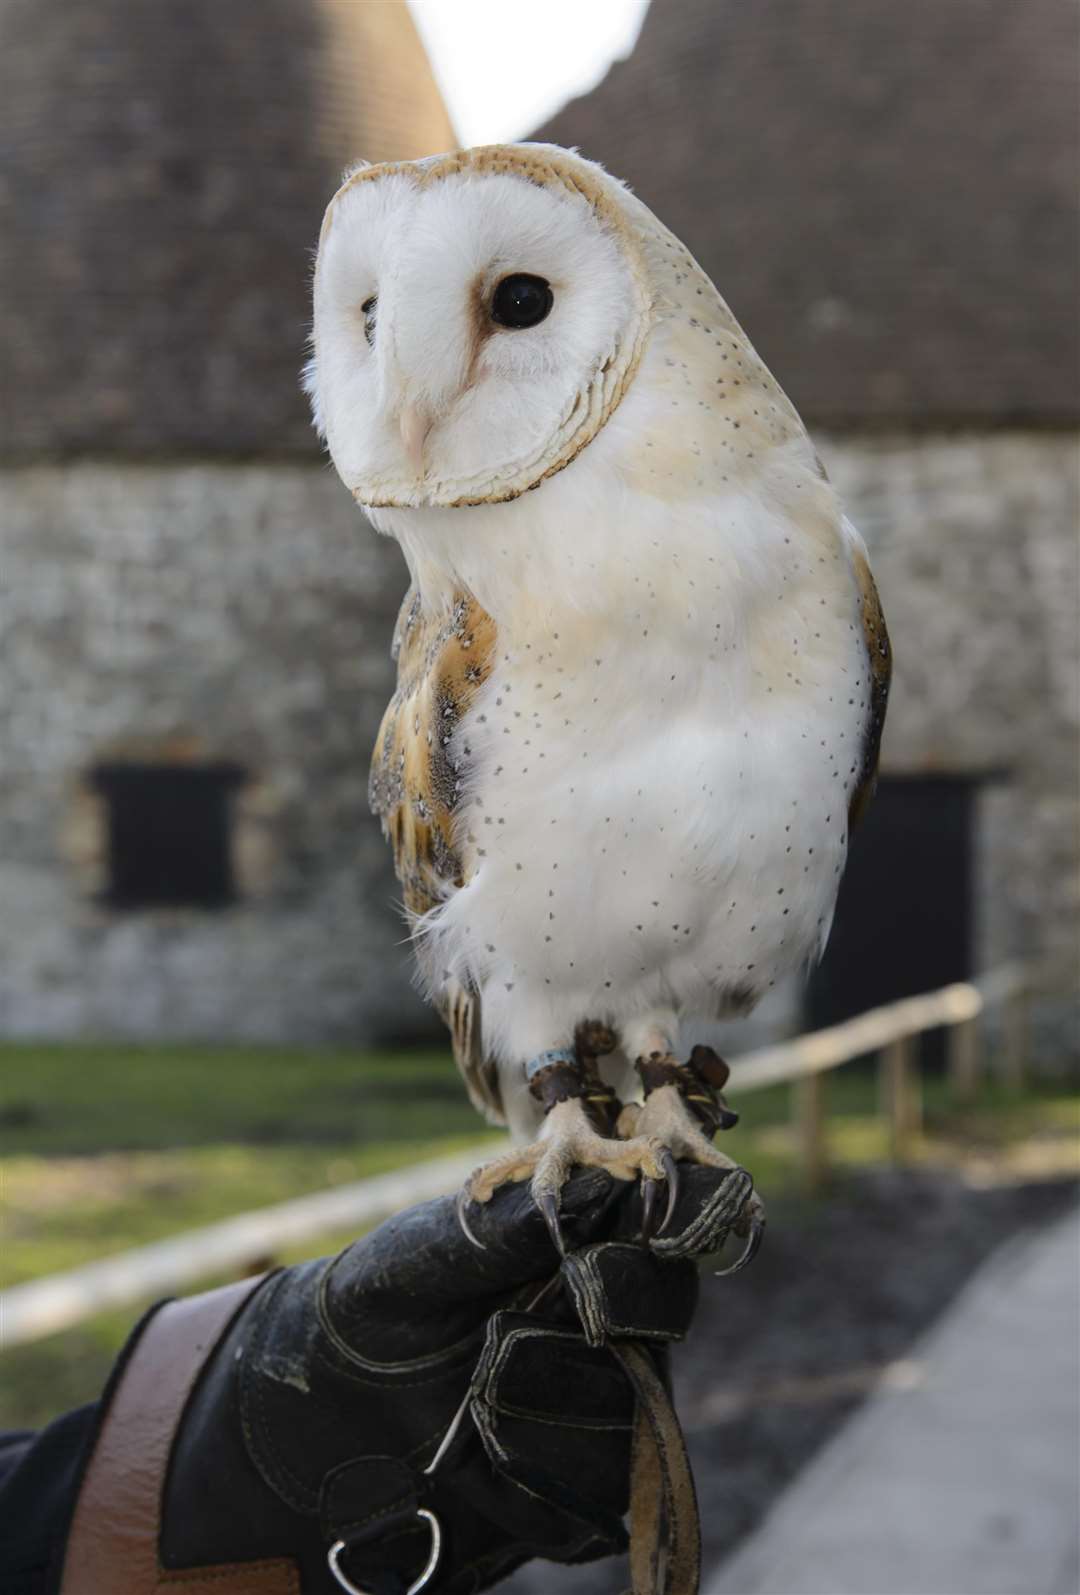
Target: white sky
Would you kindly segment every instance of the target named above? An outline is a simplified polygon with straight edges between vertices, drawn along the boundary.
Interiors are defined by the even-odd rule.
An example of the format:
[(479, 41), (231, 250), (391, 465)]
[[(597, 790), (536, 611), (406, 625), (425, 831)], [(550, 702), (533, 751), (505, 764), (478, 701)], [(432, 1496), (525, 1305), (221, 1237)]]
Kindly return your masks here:
[(407, 0), (456, 130), (464, 146), (511, 140), (527, 135), (565, 102), (595, 86), (613, 61), (630, 54), (650, 0)]

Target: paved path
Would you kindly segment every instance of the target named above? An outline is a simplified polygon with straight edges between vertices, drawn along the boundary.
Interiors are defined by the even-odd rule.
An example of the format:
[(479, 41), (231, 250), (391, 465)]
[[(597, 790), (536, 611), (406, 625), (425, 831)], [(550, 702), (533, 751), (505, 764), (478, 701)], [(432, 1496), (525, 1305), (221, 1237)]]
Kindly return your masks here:
[(1080, 1209), (1047, 1229), (1011, 1242), (986, 1263), (888, 1388), (876, 1392), (789, 1488), (755, 1534), (705, 1585), (705, 1595), (1080, 1595)]

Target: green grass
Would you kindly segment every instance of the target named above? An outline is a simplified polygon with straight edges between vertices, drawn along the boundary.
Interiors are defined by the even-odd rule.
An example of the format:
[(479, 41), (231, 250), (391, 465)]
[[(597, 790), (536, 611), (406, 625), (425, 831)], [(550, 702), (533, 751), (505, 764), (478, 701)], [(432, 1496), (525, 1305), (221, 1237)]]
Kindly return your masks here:
[[(468, 1102), (447, 1052), (387, 1054), (266, 1048), (128, 1047), (91, 1045), (0, 1046), (0, 1284), (10, 1286), (232, 1215), (463, 1148), (485, 1137), (485, 1127)], [(0, 1356), (0, 1425), (41, 1424), (50, 1414), (93, 1396), (139, 1309), (134, 1307), (98, 1316), (82, 1326)], [(337, 1234), (304, 1249), (309, 1256), (344, 1245), (350, 1236)], [(296, 1261), (300, 1253), (282, 1253), (276, 1261)]]
[[(465, 1147), (486, 1131), (468, 1101), (446, 1053), (384, 1054), (255, 1048), (56, 1046), (0, 1046), (0, 1165), (3, 1175), (0, 1276), (6, 1284), (43, 1275), (246, 1210)], [(926, 1132), (915, 1148), (915, 1157), (953, 1163), (960, 1154), (1013, 1159), (1034, 1145), (1076, 1148), (1080, 1120), (1076, 1100), (1058, 1087), (1018, 1094), (987, 1086), (973, 1108), (953, 1108), (942, 1082), (931, 1081), (926, 1092)], [(0, 1357), (0, 1425), (35, 1424), (95, 1393), (139, 1308), (134, 1305)], [(743, 1118), (722, 1140), (724, 1150), (748, 1167), (773, 1210), (798, 1191), (799, 1179), (787, 1086), (738, 1097), (737, 1086), (728, 1096)], [(846, 1068), (826, 1081), (829, 1145), (837, 1176), (887, 1156), (887, 1132), (876, 1111), (876, 1082), (870, 1073)], [(331, 1234), (275, 1260), (287, 1262), (337, 1249), (351, 1237)]]
[(24, 1154), (57, 1156), (184, 1147), (237, 1142), (266, 1147), (301, 1143), (326, 1147), (437, 1136), (478, 1123), (463, 1094), (455, 1068), (446, 1052), (387, 1054), (250, 1047), (204, 1048), (187, 1046), (25, 1045), (0, 1045), (0, 1156)]
[(458, 1149), (481, 1137), (485, 1129), (467, 1102), (452, 1062), (442, 1054), (379, 1055), (258, 1049), (135, 1048), (10, 1046), (0, 1050), (0, 1157), (3, 1169), (3, 1237), (0, 1284), (10, 1285), (248, 1210)]

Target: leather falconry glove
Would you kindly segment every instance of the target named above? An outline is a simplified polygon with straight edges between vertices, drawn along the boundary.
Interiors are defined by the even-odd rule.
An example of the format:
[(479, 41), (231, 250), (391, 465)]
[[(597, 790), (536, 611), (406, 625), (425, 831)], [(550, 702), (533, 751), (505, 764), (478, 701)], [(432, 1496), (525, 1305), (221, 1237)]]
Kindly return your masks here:
[[(743, 1170), (684, 1168), (677, 1203), (663, 1234), (643, 1245), (641, 1194), (599, 1171), (580, 1174), (563, 1189), (561, 1218), (569, 1255), (561, 1260), (526, 1185), (507, 1187), (472, 1216), (477, 1247), (462, 1232), (450, 1197), (402, 1213), (334, 1257), (285, 1269), (255, 1285), (217, 1340), (204, 1334), (203, 1361), (169, 1454), (150, 1590), (253, 1595), (402, 1595), (421, 1587), (437, 1595), (473, 1595), (534, 1556), (570, 1564), (626, 1549), (632, 1453), (640, 1477), (634, 1509), (652, 1536), (634, 1564), (634, 1593), (696, 1589), (696, 1520), (688, 1469), (673, 1415), (665, 1431), (665, 1347), (686, 1334), (698, 1296), (694, 1257), (718, 1250), (733, 1227), (743, 1228), (753, 1186)], [(96, 1531), (107, 1543), (117, 1490), (95, 1452), (75, 1515), (61, 1592), (84, 1592), (80, 1574), (95, 1499), (106, 1507)], [(154, 1316), (127, 1363), (143, 1362), (142, 1423), (154, 1402)], [(664, 1500), (677, 1520), (683, 1499), (682, 1544), (658, 1546)], [(121, 1379), (97, 1447), (107, 1452), (108, 1428), (134, 1372)], [(189, 1307), (184, 1301), (161, 1310), (160, 1319)]]

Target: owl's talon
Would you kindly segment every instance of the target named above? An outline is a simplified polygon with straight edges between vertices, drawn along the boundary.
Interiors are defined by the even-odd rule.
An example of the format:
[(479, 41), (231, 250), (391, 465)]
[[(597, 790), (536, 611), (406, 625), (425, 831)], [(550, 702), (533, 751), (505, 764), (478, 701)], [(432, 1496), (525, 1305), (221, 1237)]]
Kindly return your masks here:
[[(659, 1234), (667, 1226), (677, 1199), (679, 1184), (676, 1159), (716, 1168), (736, 1169), (737, 1165), (713, 1145), (713, 1135), (737, 1121), (737, 1115), (727, 1107), (719, 1093), (728, 1076), (728, 1067), (709, 1047), (694, 1047), (689, 1063), (681, 1066), (672, 1053), (655, 1050), (637, 1059), (646, 1097), (636, 1124), (637, 1133), (662, 1145), (657, 1160), (669, 1186), (669, 1207)], [(765, 1209), (759, 1198), (753, 1193), (733, 1231), (746, 1239), (742, 1254), (728, 1267), (719, 1271), (721, 1275), (734, 1274), (748, 1265), (760, 1248), (765, 1228)]]
[(534, 1193), (534, 1199), (540, 1211), (560, 1257), (565, 1258), (567, 1254), (566, 1245), (560, 1223), (558, 1198), (556, 1193), (548, 1191)]
[(656, 1207), (658, 1190), (661, 1182), (644, 1174), (640, 1182), (642, 1205), (642, 1219), (640, 1237), (641, 1243), (646, 1246), (651, 1238), (658, 1232)]
[(672, 1153), (667, 1147), (663, 1147), (659, 1154), (659, 1161), (667, 1183), (668, 1193), (667, 1205), (664, 1216), (657, 1233), (662, 1234), (666, 1229), (672, 1217), (679, 1191), (679, 1179), (677, 1163)]
[(754, 1213), (749, 1223), (749, 1237), (743, 1251), (733, 1264), (716, 1271), (716, 1277), (727, 1277), (740, 1271), (750, 1263), (759, 1249), (764, 1236), (766, 1222), (763, 1211)]
[[(643, 1212), (641, 1230), (641, 1239), (644, 1245), (665, 1231), (671, 1219), (679, 1193), (679, 1177), (677, 1163), (671, 1151), (664, 1145), (656, 1151), (656, 1159), (662, 1174), (662, 1180), (643, 1175), (640, 1182)], [(664, 1214), (658, 1223), (656, 1210), (658, 1193), (662, 1183), (666, 1184), (667, 1194)]]
[[(651, 1233), (655, 1231), (656, 1193), (663, 1179), (668, 1178), (669, 1192), (665, 1224), (673, 1204), (670, 1170), (663, 1161), (663, 1148), (656, 1138), (611, 1139), (597, 1131), (590, 1116), (591, 1103), (580, 1095), (552, 1101), (543, 1133), (534, 1143), (505, 1152), (474, 1171), (456, 1198), (456, 1214), (463, 1233), (473, 1246), (483, 1249), (483, 1244), (471, 1228), (468, 1211), (472, 1203), (485, 1204), (506, 1184), (529, 1181), (534, 1204), (542, 1216), (560, 1259), (567, 1256), (568, 1244), (560, 1219), (560, 1192), (576, 1168), (601, 1169), (615, 1180), (631, 1182), (644, 1177), (654, 1185), (648, 1218)], [(556, 1065), (535, 1071), (534, 1078), (557, 1087)]]
[(464, 1185), (458, 1193), (455, 1204), (458, 1223), (467, 1240), (476, 1248), (480, 1250), (487, 1250), (486, 1244), (480, 1241), (471, 1228), (468, 1219), (468, 1209), (472, 1200), (468, 1185)]

